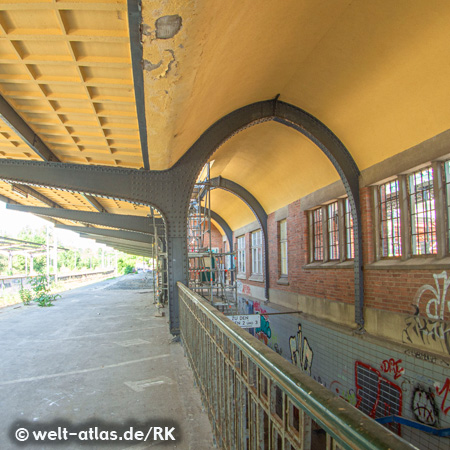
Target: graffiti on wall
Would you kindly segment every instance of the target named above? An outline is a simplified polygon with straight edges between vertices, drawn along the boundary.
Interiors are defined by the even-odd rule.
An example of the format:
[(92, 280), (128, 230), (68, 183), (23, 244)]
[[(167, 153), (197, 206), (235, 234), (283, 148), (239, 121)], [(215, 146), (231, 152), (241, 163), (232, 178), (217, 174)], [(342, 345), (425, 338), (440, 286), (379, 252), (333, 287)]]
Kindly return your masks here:
[(356, 405), (356, 395), (354, 390), (353, 389), (349, 389), (347, 390), (342, 384), (342, 383), (337, 380), (334, 380), (330, 385), (330, 391), (342, 398), (354, 406)]
[[(402, 392), (401, 388), (381, 375), (378, 370), (360, 361), (355, 361), (355, 375), (356, 397), (357, 401), (355, 406), (363, 412), (374, 419), (392, 415), (402, 415)], [(393, 424), (388, 426), (394, 431), (400, 434), (400, 425)]]
[(298, 330), (295, 336), (291, 336), (289, 339), (289, 344), (291, 356), (291, 362), (301, 369), (301, 370), (311, 376), (311, 371), (313, 359), (314, 354), (312, 350), (306, 337), (303, 336), (302, 329), (302, 325), (298, 323)]
[(416, 419), (420, 422), (430, 426), (437, 426), (439, 418), (439, 411), (436, 405), (435, 397), (431, 390), (419, 385), (413, 391), (412, 396), (411, 409)]
[(255, 329), (255, 333), (259, 340), (264, 341), (267, 346), (268, 340), (272, 337), (272, 333), (269, 320), (267, 316), (263, 315), (261, 315), (261, 325), (260, 327)]
[(408, 317), (405, 321), (406, 327), (403, 331), (402, 339), (403, 343), (415, 345), (423, 345), (430, 346), (436, 343), (439, 344), (443, 352), (450, 354), (450, 324), (440, 321), (424, 318), (417, 315)]
[[(450, 405), (448, 407), (447, 404), (447, 398), (450, 391), (450, 378), (447, 378), (442, 389), (438, 386), (436, 386), (436, 392), (438, 396), (442, 397), (441, 409), (446, 416), (450, 410)], [(450, 403), (450, 398), (449, 400), (448, 404), (449, 403)]]
[(259, 312), (261, 315), (261, 326), (255, 329), (255, 337), (261, 341), (266, 345), (268, 345), (270, 340), (272, 336), (272, 332), (269, 319), (266, 315), (267, 311), (266, 309), (262, 308), (259, 302), (253, 302), (253, 309), (255, 313)]
[(394, 380), (396, 380), (401, 376), (404, 374), (404, 368), (399, 365), (403, 362), (399, 358), (396, 362), (394, 358), (390, 358), (383, 361), (381, 365), (381, 371), (387, 373), (392, 373), (394, 378)]
[[(446, 308), (450, 311), (450, 301), (446, 300), (447, 291), (450, 284), (450, 281), (445, 270), (441, 274), (432, 274), (435, 281), (435, 287), (428, 284), (426, 284), (420, 287), (417, 292), (414, 299), (417, 312), (420, 310), (420, 304), (426, 302), (425, 309), (429, 319), (438, 320), (444, 320), (444, 316)], [(442, 279), (442, 287), (440, 282)], [(429, 297), (431, 293), (431, 299)], [(429, 295), (424, 295), (426, 293)]]
[(410, 349), (405, 350), (405, 355), (411, 356), (424, 361), (430, 362), (434, 364), (440, 365), (444, 367), (450, 367), (450, 364), (443, 359), (441, 358), (437, 358), (437, 357), (421, 351)]

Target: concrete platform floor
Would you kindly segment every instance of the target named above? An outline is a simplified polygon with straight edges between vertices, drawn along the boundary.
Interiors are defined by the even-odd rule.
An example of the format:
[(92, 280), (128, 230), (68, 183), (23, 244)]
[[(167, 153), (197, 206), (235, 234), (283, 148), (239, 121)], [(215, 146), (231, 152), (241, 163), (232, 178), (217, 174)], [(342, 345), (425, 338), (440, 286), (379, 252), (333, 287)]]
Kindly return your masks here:
[(155, 441), (140, 442), (110, 441), (84, 442), (72, 437), (65, 442), (33, 443), (31, 438), (19, 448), (56, 449), (92, 448), (113, 449), (185, 449), (208, 450), (213, 448), (211, 428), (206, 414), (202, 409), (199, 392), (193, 384), (193, 378), (180, 344), (171, 342), (172, 338), (168, 331), (167, 317), (154, 317), (156, 309), (152, 302), (152, 291), (144, 274), (129, 275), (68, 291), (49, 308), (34, 306), (8, 307), (0, 310), (0, 449), (12, 449), (20, 447), (12, 437), (19, 426), (50, 430), (60, 425), (76, 431), (100, 425), (111, 430), (121, 427), (119, 432), (141, 425), (145, 435), (149, 426), (175, 426), (179, 439), (162, 444)]

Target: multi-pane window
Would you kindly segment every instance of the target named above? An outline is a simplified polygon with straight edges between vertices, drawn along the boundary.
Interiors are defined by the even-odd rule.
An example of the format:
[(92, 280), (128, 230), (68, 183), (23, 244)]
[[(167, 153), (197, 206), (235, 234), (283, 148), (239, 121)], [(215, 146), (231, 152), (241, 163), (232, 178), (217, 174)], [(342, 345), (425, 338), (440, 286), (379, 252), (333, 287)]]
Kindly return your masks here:
[(261, 230), (251, 233), (251, 248), (252, 270), (252, 274), (258, 275), (262, 275), (262, 234)]
[(339, 237), (338, 204), (339, 203), (335, 202), (328, 205), (327, 210), (327, 226), (328, 240), (328, 244), (329, 260), (335, 260), (339, 259)]
[(237, 247), (238, 267), (238, 273), (241, 274), (245, 274), (246, 272), (245, 257), (245, 236), (242, 236), (237, 238)]
[(445, 193), (447, 209), (447, 236), (449, 240), (447, 244), (449, 249), (450, 249), (450, 160), (444, 163), (445, 177)]
[(312, 242), (313, 248), (313, 261), (323, 261), (323, 234), (322, 213), (322, 209), (320, 208), (312, 211), (312, 226), (313, 238)]
[(401, 255), (401, 231), (399, 195), (399, 187), (398, 180), (383, 184), (379, 187), (381, 234), (381, 253), (383, 257), (395, 257)]
[(436, 219), (435, 204), (433, 184), (433, 169), (430, 167), (409, 175), (408, 179), (409, 197), (411, 224), (411, 249), (413, 255), (433, 254), (437, 253), (436, 228)]
[(346, 259), (354, 259), (354, 253), (355, 249), (354, 242), (354, 234), (353, 219), (350, 202), (347, 197), (345, 200), (345, 235), (346, 241), (345, 245), (346, 251)]
[(287, 235), (287, 220), (283, 220), (279, 222), (280, 240), (280, 274), (286, 276), (288, 273), (288, 265), (287, 252), (288, 248)]

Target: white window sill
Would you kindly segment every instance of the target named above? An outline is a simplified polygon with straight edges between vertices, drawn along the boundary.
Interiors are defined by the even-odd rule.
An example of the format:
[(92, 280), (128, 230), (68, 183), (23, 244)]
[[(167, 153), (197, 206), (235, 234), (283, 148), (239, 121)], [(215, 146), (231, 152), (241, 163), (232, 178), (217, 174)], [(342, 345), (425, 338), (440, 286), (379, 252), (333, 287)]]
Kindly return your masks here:
[(344, 262), (339, 261), (317, 262), (310, 263), (301, 267), (305, 270), (318, 269), (352, 269), (354, 266), (354, 262), (353, 260), (349, 260), (347, 261), (342, 261)]
[(252, 274), (250, 278), (249, 277), (249, 281), (262, 282), (264, 281), (263, 276), (263, 275), (256, 274)]
[(400, 270), (415, 270), (419, 269), (428, 270), (433, 270), (448, 269), (450, 265), (450, 257), (448, 256), (443, 258), (419, 256), (414, 256), (407, 260), (393, 259), (385, 259), (366, 265), (364, 269), (375, 270), (397, 269)]

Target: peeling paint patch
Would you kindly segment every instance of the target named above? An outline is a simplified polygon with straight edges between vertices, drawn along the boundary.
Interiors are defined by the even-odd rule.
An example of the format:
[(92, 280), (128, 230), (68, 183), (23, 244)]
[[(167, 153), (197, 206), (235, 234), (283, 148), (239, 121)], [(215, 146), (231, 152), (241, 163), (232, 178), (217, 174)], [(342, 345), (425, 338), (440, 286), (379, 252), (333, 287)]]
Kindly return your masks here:
[(151, 71), (156, 69), (160, 67), (162, 63), (162, 61), (161, 59), (158, 63), (154, 64), (149, 61), (144, 59), (143, 62), (143, 66), (144, 70)]
[(174, 37), (179, 31), (182, 25), (182, 18), (178, 15), (166, 15), (168, 16), (163, 16), (157, 19), (155, 23), (156, 31), (156, 39), (169, 39)]
[(151, 36), (153, 31), (151, 27), (150, 26), (146, 24), (142, 24), (141, 27), (141, 33), (146, 36)]
[(157, 80), (168, 77), (168, 74), (172, 71), (174, 64), (176, 67), (176, 60), (174, 51), (171, 49), (165, 49), (161, 55), (162, 59), (156, 64), (153, 63), (148, 60), (144, 59), (143, 62), (143, 67), (145, 71), (150, 72), (153, 78)]
[(167, 75), (170, 71), (172, 67), (172, 65), (175, 61), (175, 55), (174, 51), (170, 49), (166, 49), (165, 51), (170, 53), (172, 57), (172, 58), (169, 62), (166, 70), (163, 76), (166, 77)]

